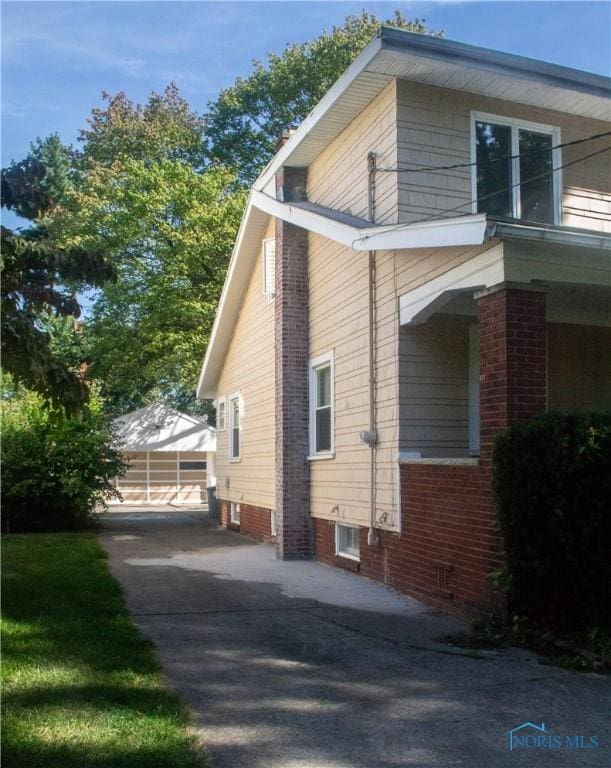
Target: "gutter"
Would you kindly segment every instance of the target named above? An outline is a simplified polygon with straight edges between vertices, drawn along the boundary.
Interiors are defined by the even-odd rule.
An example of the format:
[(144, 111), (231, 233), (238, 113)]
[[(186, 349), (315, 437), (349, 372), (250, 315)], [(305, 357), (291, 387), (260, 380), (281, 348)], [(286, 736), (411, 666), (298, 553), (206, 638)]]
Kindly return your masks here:
[(503, 239), (550, 243), (575, 247), (581, 247), (611, 251), (611, 236), (589, 231), (578, 231), (565, 228), (558, 228), (541, 225), (511, 223), (491, 220), (488, 224), (486, 235), (488, 240), (494, 237)]

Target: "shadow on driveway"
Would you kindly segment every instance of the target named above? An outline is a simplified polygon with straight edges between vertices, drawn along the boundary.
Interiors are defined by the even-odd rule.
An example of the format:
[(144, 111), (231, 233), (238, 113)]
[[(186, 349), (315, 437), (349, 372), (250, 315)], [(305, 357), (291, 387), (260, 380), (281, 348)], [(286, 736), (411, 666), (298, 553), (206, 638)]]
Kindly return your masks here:
[[(603, 676), (573, 673), (539, 665), (534, 656), (520, 651), (484, 652), (461, 651), (435, 641), (438, 636), (461, 629), (461, 623), (367, 579), (317, 563), (277, 562), (272, 547), (208, 525), (205, 513), (186, 511), (130, 511), (116, 512), (105, 519), (101, 541), (108, 552), (113, 573), (123, 584), (129, 608), (145, 634), (156, 644), (169, 681), (191, 706), (196, 724), (217, 768), (370, 768), (398, 766), (489, 768), (509, 766), (610, 766), (608, 731), (609, 683)], [(599, 736), (599, 750), (545, 749), (509, 751), (506, 732), (525, 721), (542, 722), (555, 734)]]

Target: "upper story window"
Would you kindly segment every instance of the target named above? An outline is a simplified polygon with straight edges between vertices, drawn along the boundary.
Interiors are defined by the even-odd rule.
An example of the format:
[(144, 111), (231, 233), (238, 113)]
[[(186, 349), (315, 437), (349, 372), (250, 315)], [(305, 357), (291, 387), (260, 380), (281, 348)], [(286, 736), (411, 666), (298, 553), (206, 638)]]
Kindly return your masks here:
[(226, 403), (225, 396), (217, 399), (216, 407), (217, 407), (216, 427), (217, 431), (225, 431), (226, 411)]
[(262, 260), (263, 282), (263, 292), (267, 297), (269, 302), (273, 301), (275, 294), (275, 270), (276, 248), (275, 238), (263, 240)]
[(238, 393), (228, 398), (229, 418), (229, 459), (236, 460), (240, 458), (241, 442), (241, 399)]
[(333, 353), (331, 352), (310, 360), (310, 382), (309, 389), (310, 411), (310, 457), (332, 457), (334, 449), (334, 386)]
[(477, 199), (473, 211), (487, 213), (493, 216), (516, 218), (539, 223), (560, 224), (561, 184), (561, 172), (552, 170), (561, 166), (560, 149), (554, 149), (560, 142), (560, 128), (481, 113), (472, 113), (472, 149), (475, 166), (473, 170), (473, 200)]

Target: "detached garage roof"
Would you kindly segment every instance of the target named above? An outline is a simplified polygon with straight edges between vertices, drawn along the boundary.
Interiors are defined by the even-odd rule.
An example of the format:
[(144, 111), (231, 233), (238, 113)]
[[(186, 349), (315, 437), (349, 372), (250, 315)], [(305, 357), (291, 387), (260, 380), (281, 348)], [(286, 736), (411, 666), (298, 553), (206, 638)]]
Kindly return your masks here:
[(123, 450), (132, 451), (216, 451), (216, 430), (203, 419), (179, 412), (161, 403), (155, 403), (119, 417), (115, 421), (117, 436)]

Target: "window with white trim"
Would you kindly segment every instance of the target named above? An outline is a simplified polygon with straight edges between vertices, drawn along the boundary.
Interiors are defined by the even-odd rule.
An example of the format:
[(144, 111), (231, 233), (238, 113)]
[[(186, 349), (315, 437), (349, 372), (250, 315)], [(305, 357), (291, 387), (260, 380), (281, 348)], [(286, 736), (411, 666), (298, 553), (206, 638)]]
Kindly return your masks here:
[(226, 401), (225, 397), (217, 398), (216, 409), (217, 407), (216, 422), (216, 426), (217, 432), (225, 430), (226, 412)]
[(263, 288), (263, 292), (267, 297), (269, 302), (273, 301), (275, 294), (275, 274), (276, 252), (276, 240), (273, 238), (263, 240), (262, 257)]
[(310, 413), (309, 417), (310, 437), (310, 457), (329, 457), (333, 455), (334, 449), (334, 362), (333, 351), (310, 361), (309, 403)]
[(270, 524), (271, 536), (276, 538), (277, 532), (276, 517), (275, 510), (270, 510)]
[(360, 561), (359, 527), (336, 523), (335, 529), (336, 535), (336, 555)]
[(230, 522), (233, 524), (240, 525), (240, 503), (230, 502)]
[(515, 218), (539, 223), (556, 224), (561, 223), (561, 172), (552, 170), (561, 166), (561, 149), (555, 149), (561, 142), (560, 128), (488, 114), (472, 112), (472, 159), (475, 164), (472, 170), (474, 212), (485, 212), (492, 216)]
[(229, 456), (230, 460), (237, 460), (240, 458), (241, 444), (241, 400), (239, 393), (228, 397), (229, 425)]

